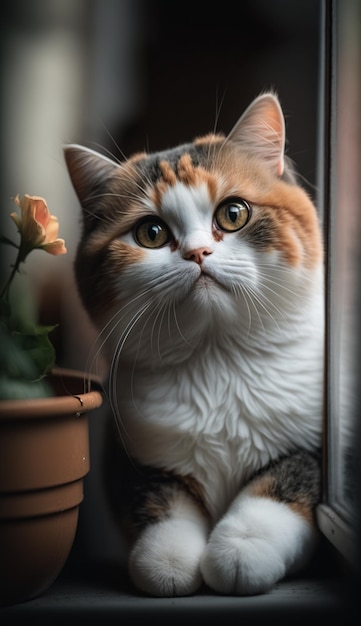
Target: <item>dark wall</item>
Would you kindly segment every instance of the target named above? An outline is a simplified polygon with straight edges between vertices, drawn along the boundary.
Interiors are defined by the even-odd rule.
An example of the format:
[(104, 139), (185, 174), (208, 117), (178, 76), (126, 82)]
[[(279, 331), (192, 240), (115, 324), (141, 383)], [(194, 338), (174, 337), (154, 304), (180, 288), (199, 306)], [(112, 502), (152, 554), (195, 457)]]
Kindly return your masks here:
[(188, 140), (214, 129), (227, 133), (251, 100), (262, 91), (272, 88), (278, 93), (286, 116), (290, 155), (301, 173), (312, 185), (315, 181), (315, 162), (317, 127), (320, 4), (319, 0), (278, 0), (272, 3), (265, 0), (249, 0), (238, 2), (224, 0), (216, 6), (209, 3), (186, 0), (176, 4), (167, 0), (154, 0), (144, 3), (141, 44), (139, 52), (144, 96), (141, 113), (128, 127), (114, 132), (122, 149), (127, 154), (143, 148), (155, 150)]

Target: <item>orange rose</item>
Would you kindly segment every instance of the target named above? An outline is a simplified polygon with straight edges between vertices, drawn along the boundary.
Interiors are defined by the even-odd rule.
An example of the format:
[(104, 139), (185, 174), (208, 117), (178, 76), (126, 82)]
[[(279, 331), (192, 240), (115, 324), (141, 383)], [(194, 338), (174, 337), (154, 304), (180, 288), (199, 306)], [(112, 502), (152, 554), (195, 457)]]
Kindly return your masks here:
[(21, 209), (21, 217), (16, 213), (11, 213), (10, 216), (17, 226), (22, 238), (22, 242), (26, 244), (28, 248), (40, 248), (53, 255), (65, 254), (67, 252), (64, 240), (57, 237), (58, 233), (59, 225), (57, 217), (51, 215), (46, 202), (42, 197), (25, 195), (20, 201), (18, 194), (14, 199), (15, 204)]

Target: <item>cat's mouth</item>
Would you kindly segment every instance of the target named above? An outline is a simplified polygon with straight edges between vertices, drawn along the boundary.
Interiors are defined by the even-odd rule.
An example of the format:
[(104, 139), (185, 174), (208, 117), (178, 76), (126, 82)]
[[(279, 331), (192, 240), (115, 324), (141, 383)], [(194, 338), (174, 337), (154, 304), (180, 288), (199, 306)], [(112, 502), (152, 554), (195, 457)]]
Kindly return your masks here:
[(208, 273), (202, 269), (201, 270), (201, 271), (197, 279), (196, 278), (196, 283), (206, 286), (208, 285), (216, 282), (212, 276)]
[(197, 288), (202, 288), (209, 289), (215, 286), (222, 288), (224, 288), (216, 278), (202, 268), (201, 271), (194, 284)]

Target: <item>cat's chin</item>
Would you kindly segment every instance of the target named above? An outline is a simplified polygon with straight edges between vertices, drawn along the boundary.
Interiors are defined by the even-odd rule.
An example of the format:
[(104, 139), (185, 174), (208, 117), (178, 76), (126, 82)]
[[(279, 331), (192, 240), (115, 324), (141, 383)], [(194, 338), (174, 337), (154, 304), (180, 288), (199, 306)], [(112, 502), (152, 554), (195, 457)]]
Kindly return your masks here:
[(225, 314), (230, 305), (231, 295), (223, 286), (209, 275), (204, 273), (202, 273), (194, 283), (189, 296), (194, 306), (201, 308), (205, 308), (208, 314), (217, 313)]
[(218, 283), (208, 274), (202, 272), (195, 282), (194, 284), (194, 288), (199, 290), (200, 289), (204, 289), (208, 290), (218, 286)]
[(209, 298), (211, 299), (215, 297), (223, 291), (222, 287), (212, 278), (209, 274), (201, 273), (194, 283), (192, 287), (191, 293), (194, 297), (203, 299), (204, 298)]

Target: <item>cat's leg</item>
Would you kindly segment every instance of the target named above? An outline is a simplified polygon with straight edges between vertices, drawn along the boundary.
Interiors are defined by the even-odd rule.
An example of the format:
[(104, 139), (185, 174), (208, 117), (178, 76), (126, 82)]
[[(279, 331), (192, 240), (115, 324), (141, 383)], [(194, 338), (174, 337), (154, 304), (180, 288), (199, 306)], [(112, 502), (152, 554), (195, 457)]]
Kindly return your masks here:
[(271, 464), (255, 476), (235, 499), (226, 514), (218, 523), (211, 534), (201, 562), (201, 572), (206, 583), (217, 592), (243, 595), (263, 593), (268, 590), (288, 573), (294, 572), (304, 564), (310, 556), (316, 543), (317, 532), (314, 520), (314, 508), (319, 500), (320, 492), (320, 468), (317, 460), (307, 453), (300, 452)]
[(200, 560), (206, 546), (209, 532), (209, 520), (201, 505), (185, 490), (176, 483), (168, 483), (165, 485), (159, 484), (156, 492), (149, 492), (137, 510), (137, 515), (142, 517), (143, 528), (130, 553), (129, 562), (129, 570), (130, 576), (137, 588), (155, 596), (179, 596), (193, 594), (203, 582), (200, 571)]

